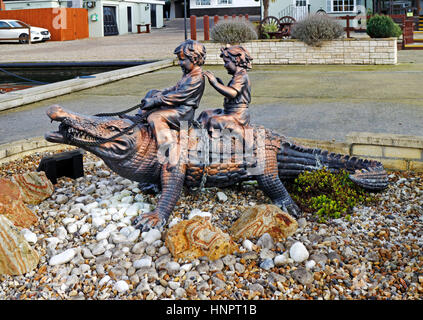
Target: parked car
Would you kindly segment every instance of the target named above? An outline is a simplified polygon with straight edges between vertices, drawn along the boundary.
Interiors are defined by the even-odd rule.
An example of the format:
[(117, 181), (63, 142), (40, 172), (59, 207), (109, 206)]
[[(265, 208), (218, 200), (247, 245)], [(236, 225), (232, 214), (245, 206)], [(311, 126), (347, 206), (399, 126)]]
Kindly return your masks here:
[[(28, 24), (18, 20), (0, 20), (0, 41), (19, 41), (19, 43), (28, 43)], [(30, 26), (31, 32), (31, 42), (36, 42), (50, 40), (51, 36), (49, 30), (42, 28)]]

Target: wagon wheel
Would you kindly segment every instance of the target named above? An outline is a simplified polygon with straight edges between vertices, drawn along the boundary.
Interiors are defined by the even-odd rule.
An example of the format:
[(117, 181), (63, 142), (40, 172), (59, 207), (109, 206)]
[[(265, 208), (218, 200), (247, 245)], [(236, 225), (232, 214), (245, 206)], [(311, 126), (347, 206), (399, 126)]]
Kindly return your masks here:
[(279, 19), (273, 16), (269, 16), (260, 21), (260, 38), (265, 38), (264, 34), (270, 33), (273, 32), (277, 32), (280, 30)]
[(282, 34), (283, 37), (289, 37), (291, 34), (291, 30), (293, 25), (296, 21), (296, 19), (290, 16), (284, 16), (279, 20), (280, 22), (280, 30)]

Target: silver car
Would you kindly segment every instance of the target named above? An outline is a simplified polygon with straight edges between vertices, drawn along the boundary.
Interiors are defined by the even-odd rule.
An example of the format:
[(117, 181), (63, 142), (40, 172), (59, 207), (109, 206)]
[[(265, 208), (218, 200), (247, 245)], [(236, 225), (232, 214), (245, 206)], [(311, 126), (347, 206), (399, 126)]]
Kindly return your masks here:
[[(0, 20), (0, 41), (19, 41), (19, 43), (28, 43), (28, 25), (18, 20)], [(31, 26), (31, 42), (38, 42), (43, 41), (50, 40), (51, 36), (50, 31), (44, 28), (35, 27)]]

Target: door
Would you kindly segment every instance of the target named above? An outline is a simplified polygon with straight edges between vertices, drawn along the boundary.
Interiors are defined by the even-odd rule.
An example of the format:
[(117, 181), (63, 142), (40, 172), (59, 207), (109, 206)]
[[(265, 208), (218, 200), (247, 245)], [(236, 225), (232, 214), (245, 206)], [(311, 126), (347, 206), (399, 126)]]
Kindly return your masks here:
[(118, 35), (119, 34), (118, 29), (116, 17), (116, 7), (110, 6), (104, 6), (103, 8), (104, 22), (104, 36)]
[(127, 7), (127, 13), (128, 29), (128, 33), (132, 33), (132, 7)]
[(155, 27), (157, 26), (156, 17), (156, 4), (150, 4), (151, 10), (150, 8), (151, 20), (151, 27)]
[(309, 13), (308, 10), (309, 4), (309, 0), (293, 0), (293, 11), (294, 17), (297, 21), (301, 20), (306, 17)]

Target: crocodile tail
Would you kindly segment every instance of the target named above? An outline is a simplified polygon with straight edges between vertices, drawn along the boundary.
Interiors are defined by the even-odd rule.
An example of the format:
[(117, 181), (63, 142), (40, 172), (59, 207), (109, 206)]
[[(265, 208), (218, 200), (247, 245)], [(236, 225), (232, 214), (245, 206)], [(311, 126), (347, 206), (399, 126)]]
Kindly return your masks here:
[(346, 155), (330, 153), (328, 151), (300, 146), (288, 141), (282, 141), (280, 149), (277, 156), (279, 176), (283, 180), (287, 180), (295, 178), (301, 173), (305, 171), (310, 171), (327, 168), (331, 171), (337, 171), (343, 169), (350, 173), (349, 178), (358, 185), (368, 190), (376, 191), (385, 189), (388, 184), (388, 176), (382, 164), (378, 161), (363, 159)]

